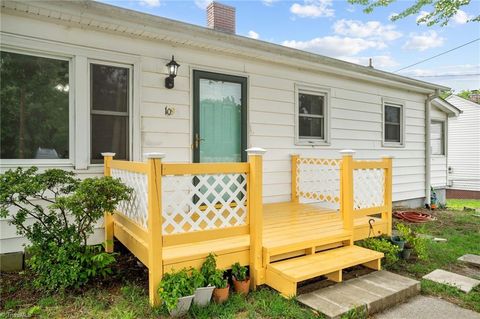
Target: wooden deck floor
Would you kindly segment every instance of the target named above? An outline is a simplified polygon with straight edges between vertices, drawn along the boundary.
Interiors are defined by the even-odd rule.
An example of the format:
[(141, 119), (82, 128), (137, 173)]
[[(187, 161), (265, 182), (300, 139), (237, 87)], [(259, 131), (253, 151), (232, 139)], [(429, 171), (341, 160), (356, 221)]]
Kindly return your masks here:
[[(281, 203), (264, 204), (263, 247), (269, 249), (298, 242), (305, 242), (310, 241), (324, 237), (331, 237), (346, 235), (341, 218), (340, 213), (334, 210), (325, 208), (317, 204), (303, 204), (291, 202), (283, 202)], [(369, 221), (370, 217), (361, 217), (354, 220), (354, 239), (357, 240), (368, 236)], [(373, 218), (378, 227), (382, 221), (378, 218)], [(375, 233), (379, 234), (376, 228)]]

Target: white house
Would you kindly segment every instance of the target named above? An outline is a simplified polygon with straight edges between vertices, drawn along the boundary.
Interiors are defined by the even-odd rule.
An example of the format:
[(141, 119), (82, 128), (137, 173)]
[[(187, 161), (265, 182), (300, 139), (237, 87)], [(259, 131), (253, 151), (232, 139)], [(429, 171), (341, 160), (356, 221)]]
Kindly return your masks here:
[[(422, 207), (430, 198), (430, 166), (437, 161), (430, 153), (429, 134), (433, 119), (445, 120), (447, 115), (439, 108), (430, 109), (431, 102), (445, 87), (322, 56), (236, 35), (233, 22), (221, 25), (215, 17), (219, 4), (210, 7), (210, 27), (201, 27), (91, 1), (46, 2), (1, 1), (1, 34), (2, 84), (7, 83), (19, 93), (2, 102), (2, 132), (9, 132), (1, 140), (1, 169), (33, 165), (43, 168), (56, 167), (75, 171), (80, 176), (93, 176), (102, 174), (101, 151), (114, 151), (120, 159), (142, 160), (142, 153), (155, 151), (167, 153), (167, 162), (244, 161), (246, 147), (257, 146), (268, 150), (264, 158), (264, 202), (287, 201), (291, 196), (290, 153), (337, 158), (341, 149), (354, 149), (358, 158), (367, 159), (393, 155), (393, 201), (398, 204)], [(15, 234), (15, 229), (1, 220), (0, 253), (20, 251), (24, 240)], [(166, 88), (167, 66), (173, 55), (180, 66), (172, 88)], [(233, 20), (235, 10), (223, 7), (222, 14)], [(103, 231), (99, 229), (94, 240), (100, 240)]]
[(480, 105), (471, 101), (462, 98), (455, 95), (451, 95), (446, 100), (451, 104), (463, 112), (458, 117), (449, 119), (448, 124), (449, 128), (448, 133), (448, 147), (449, 151), (448, 162), (448, 185), (447, 196), (450, 198), (473, 198), (480, 199)]

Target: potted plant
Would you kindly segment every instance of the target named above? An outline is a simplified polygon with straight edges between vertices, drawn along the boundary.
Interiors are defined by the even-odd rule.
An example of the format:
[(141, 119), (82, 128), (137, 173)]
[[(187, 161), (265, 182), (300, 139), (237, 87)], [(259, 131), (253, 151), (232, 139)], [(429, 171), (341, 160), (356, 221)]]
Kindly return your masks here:
[(403, 259), (407, 260), (410, 259), (411, 254), (413, 250), (413, 245), (408, 241), (406, 241), (404, 247), (404, 248), (401, 253)]
[(192, 280), (188, 274), (187, 268), (177, 272), (167, 273), (162, 279), (158, 293), (166, 306), (171, 316), (178, 317), (185, 315), (188, 311), (194, 297), (194, 288), (192, 284)]
[(213, 291), (215, 287), (213, 283), (211, 283), (209, 279), (216, 270), (216, 258), (214, 254), (210, 253), (207, 257), (200, 270), (192, 269), (192, 273), (191, 278), (195, 289), (195, 296), (193, 301), (195, 305), (202, 306), (206, 306), (210, 302), (212, 295)]
[(208, 281), (216, 287), (213, 291), (213, 299), (215, 302), (220, 304), (224, 302), (228, 299), (229, 295), (229, 289), (230, 287), (228, 283), (227, 279), (224, 278), (222, 270), (215, 270), (215, 272), (209, 277)]
[(250, 285), (250, 279), (247, 275), (247, 269), (245, 266), (241, 266), (238, 262), (232, 265), (232, 276), (234, 287), (236, 292), (240, 294), (246, 295), (249, 293)]
[(399, 228), (400, 226), (404, 224), (401, 224), (397, 225), (397, 231), (395, 236), (394, 234), (391, 238), (391, 242), (395, 245), (399, 247), (400, 251), (403, 251), (405, 243), (405, 237), (403, 233)]

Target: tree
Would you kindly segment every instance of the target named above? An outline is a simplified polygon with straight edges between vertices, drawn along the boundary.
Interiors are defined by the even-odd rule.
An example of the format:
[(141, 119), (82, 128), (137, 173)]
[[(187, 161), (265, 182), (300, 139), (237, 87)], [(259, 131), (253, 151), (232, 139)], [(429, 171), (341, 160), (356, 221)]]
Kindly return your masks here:
[[(461, 8), (470, 4), (472, 0), (415, 0), (414, 4), (408, 7), (401, 12), (392, 16), (390, 21), (395, 21), (409, 16), (418, 14), (421, 10), (429, 13), (423, 15), (417, 19), (417, 24), (424, 23), (428, 26), (439, 25), (444, 26), (448, 24), (450, 20), (454, 17)], [(397, 0), (347, 0), (352, 4), (358, 4), (364, 7), (363, 12), (368, 13), (372, 13), (376, 7), (386, 7)], [(480, 22), (480, 15), (476, 15), (478, 16), (469, 18), (467, 22)]]
[(480, 93), (480, 89), (475, 89), (473, 90), (463, 90), (459, 92), (455, 92), (454, 90), (445, 91), (441, 93), (440, 97), (444, 99), (445, 99), (451, 95), (455, 95), (470, 101), (480, 104), (479, 102), (473, 99), (471, 99), (471, 95), (479, 95)]

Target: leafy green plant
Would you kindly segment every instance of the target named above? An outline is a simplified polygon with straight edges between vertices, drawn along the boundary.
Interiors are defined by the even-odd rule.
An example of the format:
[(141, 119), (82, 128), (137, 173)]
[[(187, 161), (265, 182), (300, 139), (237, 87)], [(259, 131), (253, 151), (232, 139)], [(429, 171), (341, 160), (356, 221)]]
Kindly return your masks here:
[(428, 259), (427, 248), (427, 239), (419, 237), (417, 233), (412, 229), (405, 224), (399, 223), (396, 227), (399, 232), (405, 239), (407, 247), (412, 248), (417, 255), (419, 259), (424, 260)]
[(364, 240), (356, 243), (356, 244), (362, 247), (370, 249), (384, 253), (385, 257), (381, 262), (384, 263), (385, 267), (389, 267), (396, 263), (399, 259), (398, 255), (400, 251), (398, 246), (391, 243), (388, 239), (382, 238), (368, 238)]
[(194, 289), (206, 286), (206, 280), (204, 276), (199, 270), (195, 268), (191, 268), (190, 271), (191, 273), (190, 278), (192, 285)]
[(93, 233), (95, 224), (103, 215), (105, 211), (113, 211), (119, 202), (129, 198), (131, 190), (119, 181), (110, 177), (78, 179), (73, 172), (69, 172), (58, 169), (51, 169), (39, 174), (36, 166), (28, 169), (19, 168), (15, 170), (10, 170), (0, 175), (0, 218), (9, 217), (12, 224), (16, 226), (17, 233), (27, 238), (31, 244), (26, 248), (31, 256), (27, 261), (27, 266), (35, 275), (33, 282), (35, 287), (47, 290), (64, 289), (68, 287), (77, 287), (98, 276), (104, 276), (111, 273), (111, 265), (115, 260), (114, 255), (103, 252), (99, 246), (87, 246), (87, 239)]
[(235, 279), (239, 281), (243, 281), (247, 280), (247, 269), (245, 266), (241, 266), (238, 262), (232, 265), (232, 274), (235, 278)]
[(165, 274), (161, 281), (160, 286), (158, 292), (160, 297), (163, 301), (169, 311), (173, 310), (177, 306), (179, 298), (191, 295), (194, 293), (195, 289), (192, 282), (187, 269), (183, 269), (177, 272), (169, 273)]
[(225, 288), (228, 286), (228, 282), (227, 279), (224, 278), (224, 272), (221, 270), (217, 270), (212, 274), (210, 275), (209, 279), (209, 283), (217, 288)]
[(202, 265), (200, 271), (203, 276), (205, 280), (205, 286), (210, 285), (214, 285), (211, 281), (211, 277), (215, 274), (217, 265), (216, 262), (216, 256), (214, 253), (210, 253)]

